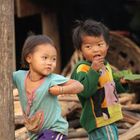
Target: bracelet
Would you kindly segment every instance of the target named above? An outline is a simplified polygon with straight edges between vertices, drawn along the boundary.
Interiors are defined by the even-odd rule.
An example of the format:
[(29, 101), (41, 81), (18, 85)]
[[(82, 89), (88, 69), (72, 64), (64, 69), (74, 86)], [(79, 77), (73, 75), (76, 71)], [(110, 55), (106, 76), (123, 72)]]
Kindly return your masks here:
[(60, 86), (59, 90), (60, 94), (64, 94), (63, 87), (64, 86)]

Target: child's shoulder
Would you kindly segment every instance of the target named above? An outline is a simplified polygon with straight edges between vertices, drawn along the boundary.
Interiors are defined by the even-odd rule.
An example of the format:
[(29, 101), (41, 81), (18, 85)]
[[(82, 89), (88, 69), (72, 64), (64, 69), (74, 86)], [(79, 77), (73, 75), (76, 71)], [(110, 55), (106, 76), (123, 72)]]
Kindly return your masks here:
[(28, 71), (26, 70), (18, 70), (14, 72), (13, 73), (13, 78), (20, 77), (25, 77), (25, 75), (26, 75)]
[(91, 62), (85, 60), (81, 60), (77, 62), (76, 65), (77, 65), (80, 64), (78, 65), (82, 64), (91, 65)]
[(50, 80), (57, 79), (69, 79), (67, 78), (62, 75), (54, 73), (51, 73), (48, 78), (52, 79)]
[(68, 78), (63, 76), (63, 75), (53, 73), (49, 75), (48, 78), (50, 79), (47, 79), (51, 81), (51, 86), (62, 84), (68, 81), (70, 79)]
[(20, 81), (24, 81), (26, 75), (28, 71), (23, 70), (19, 70), (14, 72), (13, 73), (13, 80), (15, 83)]
[(89, 70), (91, 65), (91, 63), (87, 61), (83, 60), (82, 60), (78, 62), (77, 62), (74, 68), (76, 71), (81, 71), (85, 72)]
[(15, 75), (24, 74), (25, 74), (29, 71), (26, 70), (18, 70), (12, 73)]

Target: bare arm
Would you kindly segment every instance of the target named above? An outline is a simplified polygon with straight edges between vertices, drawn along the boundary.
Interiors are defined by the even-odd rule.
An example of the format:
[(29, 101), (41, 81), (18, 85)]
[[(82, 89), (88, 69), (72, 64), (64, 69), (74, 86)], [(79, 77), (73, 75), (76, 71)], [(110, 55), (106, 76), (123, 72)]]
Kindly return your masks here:
[(72, 79), (69, 80), (69, 81), (63, 84), (54, 86), (49, 89), (49, 92), (54, 95), (69, 94), (77, 94), (81, 92), (82, 90), (83, 92), (84, 87), (80, 82)]

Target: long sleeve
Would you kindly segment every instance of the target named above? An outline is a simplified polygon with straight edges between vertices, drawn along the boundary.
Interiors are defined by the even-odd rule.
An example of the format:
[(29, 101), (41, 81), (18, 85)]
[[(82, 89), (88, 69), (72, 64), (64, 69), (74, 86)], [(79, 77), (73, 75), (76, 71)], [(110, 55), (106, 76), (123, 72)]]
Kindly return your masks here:
[(120, 83), (120, 79), (114, 79), (114, 80), (116, 87), (117, 93), (121, 93), (125, 92), (129, 90), (129, 85), (127, 84), (122, 84)]
[(90, 66), (91, 65), (84, 64), (80, 64), (74, 71), (71, 77), (72, 77), (72, 79), (78, 80), (80, 82), (84, 85), (84, 90), (77, 96), (80, 96), (84, 98), (88, 98), (94, 94), (95, 93), (96, 93), (98, 85), (98, 81), (99, 77), (100, 76), (98, 72), (94, 71)]

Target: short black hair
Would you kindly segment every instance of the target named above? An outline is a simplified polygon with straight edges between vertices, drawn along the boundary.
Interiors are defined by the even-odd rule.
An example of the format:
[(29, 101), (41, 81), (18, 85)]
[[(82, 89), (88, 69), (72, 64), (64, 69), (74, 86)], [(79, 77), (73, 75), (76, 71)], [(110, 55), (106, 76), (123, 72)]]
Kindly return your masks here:
[(102, 35), (103, 36), (106, 43), (109, 44), (109, 31), (108, 27), (106, 27), (103, 23), (90, 19), (88, 19), (84, 21), (77, 20), (76, 23), (77, 23), (75, 28), (73, 30), (73, 36), (72, 36), (74, 48), (79, 50), (81, 47), (82, 41), (82, 37), (85, 35), (98, 37)]

